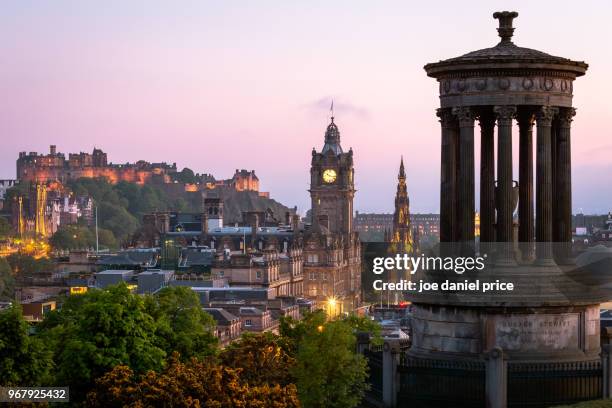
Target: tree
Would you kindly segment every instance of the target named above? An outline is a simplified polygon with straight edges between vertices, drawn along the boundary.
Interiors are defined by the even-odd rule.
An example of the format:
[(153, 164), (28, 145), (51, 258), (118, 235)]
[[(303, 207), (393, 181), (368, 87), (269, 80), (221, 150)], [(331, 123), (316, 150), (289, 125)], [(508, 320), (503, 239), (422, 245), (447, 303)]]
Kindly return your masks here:
[(34, 258), (33, 256), (19, 253), (14, 253), (5, 258), (10, 265), (13, 272), (13, 276), (32, 276), (55, 269), (55, 264), (48, 258)]
[(166, 354), (157, 344), (155, 322), (145, 309), (144, 298), (131, 293), (124, 283), (104, 290), (91, 290), (84, 294), (67, 298), (61, 310), (52, 311), (40, 326), (41, 335), (54, 351), (54, 360), (56, 364), (56, 384), (71, 386), (71, 395), (76, 400), (81, 399), (93, 384), (94, 380), (118, 365), (127, 365), (137, 373), (161, 368)]
[[(101, 248), (108, 248), (112, 250), (115, 250), (119, 248), (118, 242), (115, 236), (111, 230), (106, 229), (102, 228), (98, 228), (98, 243)], [(93, 232), (94, 240), (95, 240), (95, 229)]]
[(155, 320), (158, 345), (170, 355), (176, 350), (184, 358), (211, 356), (216, 353), (218, 340), (214, 335), (216, 323), (212, 316), (202, 310), (198, 295), (188, 287), (166, 287), (154, 295), (146, 298), (146, 310)]
[(53, 234), (49, 240), (49, 244), (56, 250), (85, 249), (94, 246), (95, 242), (95, 237), (87, 227), (76, 225), (65, 225), (67, 226), (62, 226)]
[(297, 380), (298, 393), (303, 406), (307, 408), (351, 408), (357, 406), (367, 388), (367, 364), (365, 358), (356, 352), (356, 340), (354, 332), (350, 324), (341, 320), (336, 320), (317, 327), (311, 327), (298, 345), (297, 364), (294, 370), (294, 374)]
[(4, 217), (0, 217), (0, 238), (6, 238), (12, 235), (13, 233), (12, 227), (8, 220)]
[(29, 325), (23, 318), (21, 309), (18, 305), (14, 305), (5, 310), (0, 312), (0, 386), (30, 386), (43, 385), (47, 379), (52, 366), (51, 353), (45, 348), (40, 340), (29, 335)]
[(303, 320), (298, 322), (288, 319), (284, 319), (281, 326), (281, 334), (287, 337), (294, 348), (297, 362), (292, 372), (295, 378), (301, 403), (306, 408), (351, 408), (358, 404), (367, 388), (367, 364), (365, 358), (356, 352), (356, 333), (363, 330), (370, 331), (376, 336), (380, 329), (365, 319), (352, 316), (348, 318), (329, 321), (323, 311), (318, 311), (305, 316)]
[(125, 241), (136, 231), (140, 224), (139, 220), (133, 215), (129, 213), (125, 207), (107, 202), (101, 202), (98, 207), (99, 224), (104, 228), (112, 231), (116, 238), (121, 241)]
[[(75, 224), (60, 227), (49, 240), (50, 245), (55, 249), (62, 250), (92, 248), (96, 246), (95, 229), (89, 227), (85, 225)], [(100, 246), (115, 249), (119, 246), (112, 231), (102, 228), (98, 228), (98, 242)]]
[(241, 369), (241, 379), (251, 385), (278, 384), (285, 387), (295, 381), (291, 371), (296, 363), (295, 358), (288, 353), (288, 344), (283, 338), (270, 333), (255, 334), (251, 333), (245, 333), (240, 340), (232, 343), (220, 353), (220, 360), (223, 365), (236, 369)]
[(190, 168), (185, 167), (182, 171), (175, 174), (174, 178), (178, 181), (184, 183), (195, 183), (196, 181), (196, 177), (193, 171), (194, 170), (188, 169)]
[(0, 300), (5, 300), (14, 299), (15, 280), (13, 276), (11, 266), (5, 258), (0, 258)]
[(295, 386), (291, 384), (285, 387), (279, 385), (271, 386), (266, 385), (254, 386), (244, 383), (239, 369), (234, 369), (215, 364), (209, 360), (201, 360), (194, 358), (185, 363), (180, 361), (179, 355), (174, 355), (162, 372), (149, 372), (145, 375), (137, 376), (129, 367), (119, 366), (96, 381), (96, 387), (88, 394), (86, 405), (90, 407), (129, 406), (215, 407), (222, 408), (244, 407), (249, 408), (296, 408), (300, 407)]

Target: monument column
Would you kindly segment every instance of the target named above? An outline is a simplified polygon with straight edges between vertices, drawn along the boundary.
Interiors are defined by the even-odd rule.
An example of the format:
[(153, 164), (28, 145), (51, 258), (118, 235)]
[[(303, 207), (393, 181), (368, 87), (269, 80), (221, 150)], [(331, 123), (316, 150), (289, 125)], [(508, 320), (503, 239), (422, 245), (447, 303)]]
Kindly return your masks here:
[(538, 264), (547, 265), (554, 265), (551, 243), (552, 239), (552, 159), (551, 130), (553, 118), (558, 109), (550, 106), (543, 106), (536, 112), (537, 127), (536, 196), (536, 255)]
[(482, 243), (489, 243), (495, 241), (495, 232), (494, 228), (495, 220), (495, 199), (494, 138), (495, 118), (491, 111), (485, 111), (480, 114), (479, 122), (481, 129), (481, 157), (480, 180), (480, 231), (481, 253), (482, 251)]
[(534, 220), (533, 197), (533, 132), (534, 116), (530, 108), (525, 108), (525, 110), (521, 110), (518, 115), (519, 133), (519, 206), (518, 210), (519, 220), (519, 239), (522, 255), (522, 259), (526, 261), (531, 260), (533, 256), (533, 250), (532, 243), (534, 239)]
[(498, 261), (502, 263), (515, 263), (512, 255), (513, 227), (513, 188), (512, 165), (512, 130), (513, 118), (516, 113), (516, 106), (495, 106), (494, 111), (496, 114), (498, 122), (498, 146), (497, 167), (498, 183), (497, 208), (496, 241), (503, 244), (502, 253), (498, 257)]
[(457, 198), (458, 206), (459, 241), (461, 242), (461, 255), (468, 256), (473, 254), (474, 247), (475, 213), (475, 179), (474, 152), (474, 128), (475, 114), (472, 108), (468, 107), (455, 107), (452, 112), (457, 118), (459, 122), (459, 155), (458, 194)]
[(556, 144), (555, 199), (557, 203), (554, 221), (557, 226), (556, 231), (557, 234), (553, 238), (555, 242), (564, 243), (560, 246), (558, 255), (561, 261), (565, 261), (571, 256), (571, 239), (572, 235), (571, 220), (571, 144), (570, 135), (572, 119), (576, 112), (574, 108), (560, 108), (558, 118), (558, 131), (556, 140)]
[(439, 108), (436, 115), (440, 118), (441, 128), (441, 183), (440, 206), (440, 241), (446, 243), (454, 241), (456, 234), (456, 207), (457, 187), (456, 166), (458, 127), (457, 122), (450, 109)]

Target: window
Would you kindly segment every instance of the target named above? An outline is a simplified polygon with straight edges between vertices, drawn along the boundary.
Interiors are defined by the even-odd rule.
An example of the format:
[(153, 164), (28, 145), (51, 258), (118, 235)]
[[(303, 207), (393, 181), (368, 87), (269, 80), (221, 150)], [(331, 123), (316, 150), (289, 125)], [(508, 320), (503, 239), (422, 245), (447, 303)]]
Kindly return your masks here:
[(224, 275), (224, 271), (219, 271), (219, 277), (223, 277)]
[(257, 272), (256, 270), (256, 277), (257, 279), (261, 279), (262, 275), (262, 272), (258, 270)]
[(249, 327), (252, 326), (252, 320), (250, 319), (246, 319), (245, 322), (245, 326)]

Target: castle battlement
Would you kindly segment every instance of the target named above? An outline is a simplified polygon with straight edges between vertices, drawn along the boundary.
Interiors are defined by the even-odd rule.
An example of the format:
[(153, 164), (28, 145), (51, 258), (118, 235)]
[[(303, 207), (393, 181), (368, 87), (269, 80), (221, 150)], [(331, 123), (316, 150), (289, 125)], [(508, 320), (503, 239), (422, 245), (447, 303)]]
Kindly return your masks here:
[(124, 181), (142, 184), (158, 179), (161, 183), (167, 183), (171, 181), (169, 175), (176, 172), (176, 164), (158, 163), (151, 163), (141, 160), (134, 163), (116, 164), (108, 162), (107, 154), (100, 149), (94, 148), (92, 153), (81, 152), (68, 154), (68, 158), (62, 153), (58, 153), (55, 145), (51, 145), (49, 154), (40, 154), (36, 152), (20, 152), (17, 161), (17, 179), (21, 181), (38, 182), (45, 182), (57, 180), (63, 183), (69, 180), (85, 177), (90, 178), (104, 177), (113, 183)]

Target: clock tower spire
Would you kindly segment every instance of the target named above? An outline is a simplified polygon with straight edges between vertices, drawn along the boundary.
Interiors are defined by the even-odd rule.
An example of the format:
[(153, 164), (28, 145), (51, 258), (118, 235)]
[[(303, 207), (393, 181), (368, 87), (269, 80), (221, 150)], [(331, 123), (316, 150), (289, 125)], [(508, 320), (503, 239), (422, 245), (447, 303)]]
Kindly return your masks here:
[(354, 184), (353, 153), (352, 149), (345, 153), (340, 145), (340, 132), (332, 116), (325, 132), (324, 145), (319, 153), (313, 148), (311, 166), (311, 182), (310, 191), (312, 203), (312, 223), (313, 227), (325, 230), (326, 229), (333, 233), (340, 233), (349, 234), (353, 232), (353, 200), (355, 191)]

